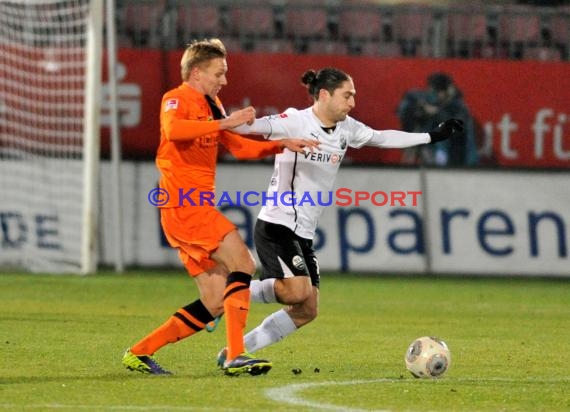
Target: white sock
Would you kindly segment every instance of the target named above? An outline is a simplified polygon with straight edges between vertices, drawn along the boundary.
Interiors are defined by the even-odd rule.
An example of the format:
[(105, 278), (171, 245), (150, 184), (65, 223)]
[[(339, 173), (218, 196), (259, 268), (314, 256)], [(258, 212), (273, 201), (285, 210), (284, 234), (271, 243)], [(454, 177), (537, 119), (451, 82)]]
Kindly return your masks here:
[(248, 352), (253, 353), (263, 348), (278, 342), (284, 338), (297, 330), (297, 328), (291, 318), (285, 310), (281, 309), (265, 318), (260, 325), (245, 335), (244, 339), (245, 347)]
[(276, 279), (270, 278), (271, 279), (259, 280), (252, 280), (250, 284), (250, 290), (251, 294), (250, 299), (252, 302), (265, 303), (276, 303), (277, 301), (275, 294), (274, 288), (274, 284)]

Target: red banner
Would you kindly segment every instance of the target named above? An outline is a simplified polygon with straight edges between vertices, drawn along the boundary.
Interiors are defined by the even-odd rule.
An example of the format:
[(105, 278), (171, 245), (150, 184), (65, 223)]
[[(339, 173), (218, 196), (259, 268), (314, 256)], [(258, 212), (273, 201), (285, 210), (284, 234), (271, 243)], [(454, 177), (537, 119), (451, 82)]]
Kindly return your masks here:
[[(406, 90), (425, 87), (425, 79), (431, 72), (442, 71), (451, 75), (463, 93), (466, 102), (478, 125), (477, 139), (483, 163), (511, 167), (570, 168), (570, 63), (559, 63), (441, 59), (386, 59), (362, 57), (268, 54), (233, 54), (228, 57), (228, 85), (219, 93), (227, 111), (250, 104), (256, 107), (258, 115), (278, 113), (289, 107), (303, 108), (311, 104), (307, 91), (300, 83), (300, 77), (307, 69), (334, 66), (347, 71), (354, 79), (357, 92), (356, 107), (350, 115), (377, 129), (400, 129), (400, 123), (396, 113), (397, 107)], [(158, 107), (162, 93), (180, 83), (179, 63), (182, 51), (168, 52), (137, 50), (121, 50), (119, 58), (123, 71), (119, 86), (119, 99), (122, 110), (122, 137), (124, 154), (129, 157), (152, 158), (159, 140)], [(400, 150), (383, 150), (370, 148), (351, 152), (349, 156), (355, 161), (395, 164), (400, 162), (401, 154)], [(108, 152), (108, 139), (102, 149)]]

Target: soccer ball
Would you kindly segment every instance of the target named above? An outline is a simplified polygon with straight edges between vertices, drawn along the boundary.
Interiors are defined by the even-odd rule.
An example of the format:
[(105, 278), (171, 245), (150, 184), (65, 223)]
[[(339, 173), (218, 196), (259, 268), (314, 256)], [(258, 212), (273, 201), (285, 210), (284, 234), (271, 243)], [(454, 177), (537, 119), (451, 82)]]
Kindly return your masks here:
[(405, 363), (408, 370), (415, 378), (439, 378), (447, 371), (451, 363), (451, 355), (447, 344), (442, 340), (436, 337), (432, 337), (424, 336), (413, 341), (408, 348), (405, 357)]

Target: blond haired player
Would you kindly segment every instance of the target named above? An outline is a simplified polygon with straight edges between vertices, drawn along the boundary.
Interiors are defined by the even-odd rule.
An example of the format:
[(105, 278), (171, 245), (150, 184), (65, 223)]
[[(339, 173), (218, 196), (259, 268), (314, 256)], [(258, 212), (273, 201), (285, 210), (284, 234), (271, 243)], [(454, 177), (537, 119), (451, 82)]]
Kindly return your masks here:
[[(161, 207), (161, 223), (170, 245), (176, 249), (189, 275), (193, 277), (199, 289), (199, 298), (179, 309), (160, 326), (128, 349), (123, 356), (122, 363), (127, 369), (150, 374), (171, 374), (160, 366), (153, 356), (159, 349), (170, 343), (175, 343), (200, 331), (217, 316), (226, 313), (227, 360), (223, 366), (226, 374), (230, 375), (266, 373), (273, 365), (267, 360), (257, 359), (245, 352), (243, 338), (250, 301), (249, 285), (255, 269), (255, 262), (234, 225), (213, 206), (200, 204), (200, 192), (214, 192), (218, 143), (222, 144), (236, 157), (242, 159), (255, 159), (282, 152), (286, 149), (303, 153), (303, 148), (315, 146), (315, 142), (296, 139), (262, 142), (245, 138), (227, 130), (254, 120), (256, 111), (250, 107), (226, 115), (217, 93), (227, 84), (226, 47), (217, 39), (193, 42), (186, 50), (181, 61), (182, 84), (163, 95), (160, 113), (161, 136), (156, 161), (160, 174), (160, 186), (170, 197)], [(180, 198), (180, 190), (196, 189), (188, 197)]]

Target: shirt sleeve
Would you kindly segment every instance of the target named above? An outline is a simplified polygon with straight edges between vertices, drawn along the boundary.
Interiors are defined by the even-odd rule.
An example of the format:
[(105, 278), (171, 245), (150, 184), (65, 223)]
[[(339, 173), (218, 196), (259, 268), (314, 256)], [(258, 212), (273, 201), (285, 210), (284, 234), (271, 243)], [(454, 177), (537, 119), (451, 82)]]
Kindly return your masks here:
[(350, 131), (351, 138), (349, 142), (349, 146), (355, 148), (360, 148), (364, 146), (372, 146), (382, 148), (404, 148), (429, 143), (431, 139), (428, 133), (411, 133), (395, 130), (376, 130), (361, 122), (349, 117), (346, 121), (346, 126)]
[(241, 160), (250, 159), (258, 159), (283, 152), (283, 148), (278, 141), (273, 141), (269, 142), (265, 141), (258, 141), (244, 137), (228, 131), (222, 131), (220, 141), (236, 158)]
[(272, 133), (272, 128), (270, 123), (267, 118), (263, 118), (255, 119), (252, 125), (243, 124), (239, 126), (231, 129), (233, 132), (241, 134), (250, 134), (263, 135), (267, 139)]
[(220, 130), (220, 120), (208, 120), (188, 119), (187, 113), (188, 109), (185, 108), (181, 100), (178, 96), (166, 96), (162, 99), (160, 120), (163, 135), (167, 140), (174, 141), (188, 141)]
[(405, 148), (422, 144), (428, 144), (431, 140), (429, 133), (412, 133), (395, 130), (386, 130), (380, 131), (374, 130), (370, 139), (365, 145), (383, 148)]
[(232, 131), (242, 134), (258, 134), (263, 135), (266, 140), (279, 140), (295, 136), (298, 137), (301, 135), (299, 129), (300, 125), (300, 121), (297, 116), (298, 110), (293, 108), (289, 108), (283, 113), (274, 115), (266, 116), (255, 120), (252, 125), (241, 125), (236, 128), (233, 128)]

